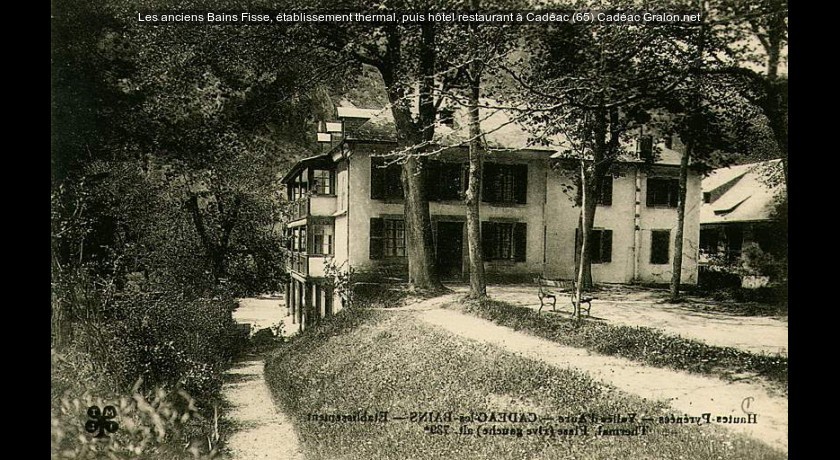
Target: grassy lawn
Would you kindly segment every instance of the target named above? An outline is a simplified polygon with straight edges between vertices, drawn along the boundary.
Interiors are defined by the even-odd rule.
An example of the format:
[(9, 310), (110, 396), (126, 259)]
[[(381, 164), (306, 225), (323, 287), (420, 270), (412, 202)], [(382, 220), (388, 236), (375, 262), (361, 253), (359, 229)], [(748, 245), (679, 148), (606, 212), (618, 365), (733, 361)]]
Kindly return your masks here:
[(602, 354), (619, 356), (654, 366), (677, 369), (729, 379), (757, 375), (767, 380), (773, 390), (788, 394), (788, 359), (784, 357), (754, 354), (728, 347), (717, 347), (644, 327), (618, 326), (587, 320), (576, 322), (569, 317), (540, 313), (531, 309), (493, 300), (481, 302), (463, 302), (450, 304), (446, 307), (474, 315), (517, 330), (522, 330), (563, 345), (583, 348)]
[[(640, 436), (595, 436), (599, 423), (587, 425), (588, 435), (544, 436), (527, 432), (541, 425), (573, 429), (576, 423), (547, 422), (521, 423), (480, 423), (485, 427), (522, 429), (521, 433), (480, 437), (458, 434), (461, 424), (456, 417), (480, 411), (530, 413), (547, 416), (611, 415), (633, 413), (655, 416), (672, 413), (664, 406), (627, 395), (598, 383), (576, 371), (557, 369), (497, 349), (449, 335), (422, 323), (405, 311), (343, 311), (318, 328), (311, 328), (282, 346), (266, 360), (266, 379), (276, 398), (295, 424), (308, 459), (384, 458), (389, 459), (446, 458), (488, 459), (503, 458), (553, 459), (562, 458), (611, 459), (621, 458), (770, 459), (787, 457), (762, 443), (726, 432), (715, 426), (648, 424), (648, 433)], [(427, 411), (452, 411), (456, 420), (448, 423), (450, 434), (428, 434), (424, 427), (439, 424), (392, 420), (396, 417)], [(358, 411), (389, 411), (389, 422), (325, 422), (308, 418), (309, 414), (352, 414)], [(632, 428), (628, 423), (608, 423), (603, 428)], [(477, 430), (477, 420), (464, 424)]]

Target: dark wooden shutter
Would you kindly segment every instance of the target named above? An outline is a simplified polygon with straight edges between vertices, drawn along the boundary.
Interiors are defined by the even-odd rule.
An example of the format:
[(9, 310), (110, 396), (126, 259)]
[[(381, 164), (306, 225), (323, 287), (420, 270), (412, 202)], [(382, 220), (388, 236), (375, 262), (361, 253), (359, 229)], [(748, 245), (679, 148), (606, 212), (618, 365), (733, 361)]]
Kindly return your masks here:
[(611, 262), (612, 248), (612, 230), (602, 230), (601, 235), (601, 262), (606, 263)]
[(608, 206), (612, 204), (613, 186), (613, 177), (610, 175), (608, 175), (603, 178), (601, 186), (601, 191), (599, 203), (602, 205), (606, 205)]
[(428, 201), (440, 201), (441, 197), (441, 193), (440, 192), (443, 185), (441, 179), (441, 162), (434, 160), (430, 160), (425, 163), (425, 175), (426, 193)]
[(384, 199), (385, 197), (386, 179), (385, 181), (386, 170), (380, 167), (381, 163), (381, 159), (377, 158), (371, 158), (371, 169), (370, 173), (371, 179), (371, 199)]
[(516, 223), (513, 230), (514, 258), (515, 262), (526, 262), (527, 244), (527, 223)]
[(370, 259), (379, 259), (383, 258), (384, 248), (384, 221), (380, 218), (370, 218)]
[(492, 252), (493, 237), (492, 232), (492, 226), (490, 222), (481, 222), (482, 255), (484, 260), (491, 260)]
[(650, 207), (654, 206), (654, 197), (655, 193), (654, 193), (656, 185), (656, 179), (648, 178), (646, 182), (646, 192), (645, 190), (646, 198), (646, 207)]
[(516, 165), (514, 168), (514, 195), (516, 203), (521, 204), (527, 204), (528, 176), (528, 164), (524, 165)]
[(588, 249), (590, 256), (590, 261), (597, 264), (602, 263), (601, 257), (602, 239), (602, 230), (592, 230), (589, 237), (587, 241), (589, 245)]
[(669, 206), (674, 207), (678, 207), (679, 191), (679, 180), (670, 180), (668, 186), (669, 184)]
[(497, 165), (493, 163), (484, 163), (483, 168), (482, 193), (482, 201), (487, 202), (497, 202), (497, 190), (494, 183), (495, 183), (498, 169)]

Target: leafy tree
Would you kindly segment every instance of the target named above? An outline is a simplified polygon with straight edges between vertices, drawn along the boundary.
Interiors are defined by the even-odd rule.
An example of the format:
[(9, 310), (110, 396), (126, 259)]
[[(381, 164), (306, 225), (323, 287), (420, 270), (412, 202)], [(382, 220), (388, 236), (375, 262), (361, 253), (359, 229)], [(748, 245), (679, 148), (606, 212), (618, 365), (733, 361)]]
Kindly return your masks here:
[[(532, 113), (529, 120), (536, 129), (537, 137), (545, 141), (559, 137), (565, 140), (565, 157), (575, 160), (581, 170), (579, 181), (581, 212), (579, 248), (580, 287), (592, 286), (591, 262), (587, 237), (592, 229), (599, 196), (604, 177), (615, 172), (614, 165), (635, 141), (640, 128), (651, 122), (651, 112), (658, 107), (660, 98), (682, 82), (688, 75), (692, 53), (682, 45), (691, 37), (692, 29), (680, 23), (655, 27), (641, 24), (618, 24), (578, 23), (532, 27), (528, 37), (533, 49), (516, 77), (523, 89), (522, 96)], [(609, 9), (604, 3), (595, 1), (577, 1), (567, 4), (574, 9)], [(619, 9), (620, 5), (612, 3), (608, 7)]]
[[(323, 73), (323, 64), (260, 28), (218, 25), (195, 27), (144, 24), (133, 21), (136, 4), (118, 0), (103, 2), (54, 2), (52, 26), (53, 120), (52, 137), (54, 330), (68, 338), (80, 299), (68, 285), (84, 281), (96, 292), (104, 292), (102, 286), (171, 292), (191, 298), (250, 294), (276, 288), (280, 275), (280, 236), (274, 227), (279, 219), (278, 177), (282, 167), (311, 152), (313, 131), (309, 117), (318, 103), (317, 90), (336, 74)], [(148, 8), (168, 6), (168, 2), (148, 2)], [(91, 276), (69, 276), (77, 271)]]

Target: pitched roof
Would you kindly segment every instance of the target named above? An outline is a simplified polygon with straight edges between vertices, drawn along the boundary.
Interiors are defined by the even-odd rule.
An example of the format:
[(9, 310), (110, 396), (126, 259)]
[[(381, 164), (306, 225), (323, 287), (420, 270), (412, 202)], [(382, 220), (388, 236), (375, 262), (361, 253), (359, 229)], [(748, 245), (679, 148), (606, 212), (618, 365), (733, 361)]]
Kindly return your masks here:
[(783, 190), (783, 185), (769, 185), (766, 178), (768, 174), (778, 173), (781, 168), (781, 160), (766, 161), (717, 169), (704, 179), (702, 185), (703, 192), (718, 196), (710, 203), (702, 203), (700, 218), (700, 224), (716, 224), (738, 222), (770, 221), (777, 194)]
[[(537, 144), (515, 109), (502, 106), (492, 99), (482, 98), (479, 112), (481, 128), (486, 145), (489, 149), (518, 151), (525, 150), (552, 152), (551, 158), (563, 158), (572, 147), (564, 136), (556, 135), (548, 139), (546, 144)], [(342, 100), (336, 110), (338, 118), (347, 119), (367, 119), (346, 133), (346, 139), (361, 141), (396, 141), (396, 133), (391, 110), (387, 106), (380, 109), (366, 109), (356, 108), (349, 100)], [(440, 145), (450, 147), (468, 144), (469, 138), (469, 123), (467, 111), (462, 109), (453, 111), (451, 126), (439, 123), (435, 128), (435, 142)], [(681, 152), (666, 147), (658, 143), (659, 157), (656, 163), (662, 165), (680, 165)], [(618, 161), (624, 162), (643, 162), (634, 154), (635, 146), (632, 142), (625, 145), (625, 152)]]

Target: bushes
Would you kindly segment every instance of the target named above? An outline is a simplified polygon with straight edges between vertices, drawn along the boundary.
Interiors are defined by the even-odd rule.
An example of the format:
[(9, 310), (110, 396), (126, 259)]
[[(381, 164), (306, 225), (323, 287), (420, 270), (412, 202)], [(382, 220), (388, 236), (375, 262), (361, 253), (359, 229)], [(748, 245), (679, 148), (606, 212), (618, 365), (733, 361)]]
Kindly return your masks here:
[[(105, 296), (84, 315), (76, 317), (74, 341), (53, 354), (51, 380), (52, 445), (53, 457), (82, 458), (100, 458), (107, 454), (122, 458), (211, 458), (215, 455), (219, 438), (217, 419), (222, 376), (225, 368), (247, 343), (247, 338), (240, 333), (231, 315), (232, 301), (201, 299), (189, 300), (168, 295), (133, 293), (111, 298)], [(92, 405), (103, 407), (110, 404), (117, 409), (119, 430), (108, 438), (97, 439), (83, 430), (88, 417), (85, 410)]]
[[(76, 351), (59, 354), (53, 351), (51, 367), (52, 376), (51, 447), (52, 458), (95, 459), (108, 458), (169, 459), (196, 458), (207, 459), (216, 457), (218, 436), (213, 415), (217, 412), (207, 409), (208, 414), (202, 414), (196, 400), (184, 390), (167, 390), (161, 387), (148, 392), (139, 392), (139, 385), (131, 391), (119, 393), (108, 387), (108, 382), (92, 368), (90, 355)], [(114, 406), (119, 414), (114, 419), (119, 425), (117, 431), (107, 437), (97, 438), (85, 431), (85, 423), (91, 419), (87, 413), (88, 408), (95, 405), (102, 409), (109, 405)]]
[(231, 315), (232, 302), (206, 299), (185, 300), (174, 297), (137, 294), (120, 299), (107, 312), (107, 317), (98, 322), (98, 332), (85, 334), (81, 339), (96, 360), (103, 363), (120, 388), (128, 388), (140, 377), (148, 388), (160, 385), (178, 386), (197, 396), (212, 395), (220, 389), (224, 366), (232, 360), (244, 345), (244, 338), (240, 336)]

